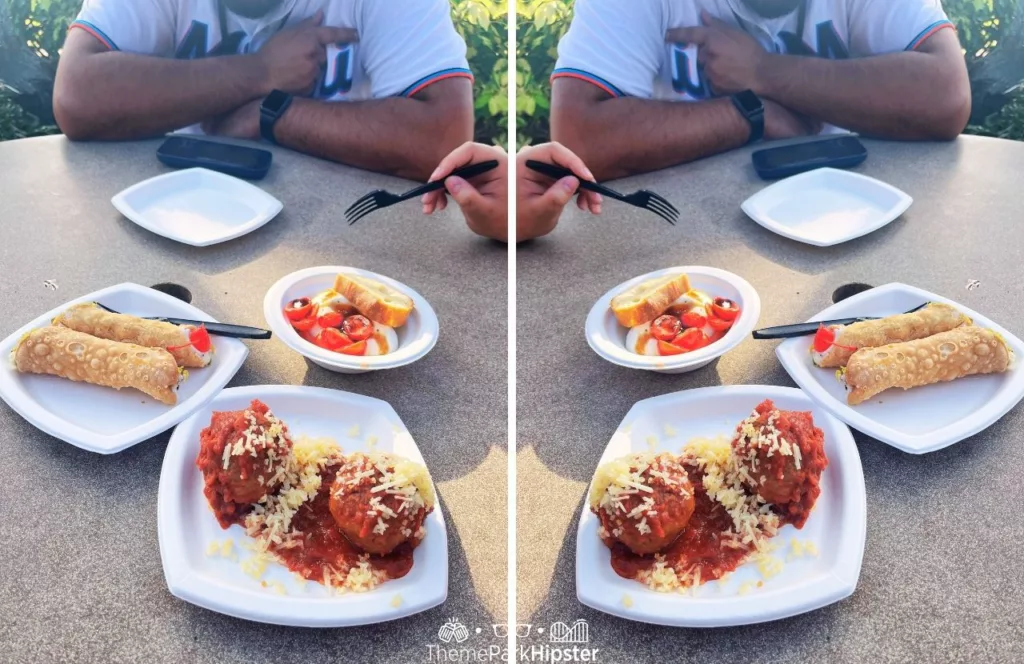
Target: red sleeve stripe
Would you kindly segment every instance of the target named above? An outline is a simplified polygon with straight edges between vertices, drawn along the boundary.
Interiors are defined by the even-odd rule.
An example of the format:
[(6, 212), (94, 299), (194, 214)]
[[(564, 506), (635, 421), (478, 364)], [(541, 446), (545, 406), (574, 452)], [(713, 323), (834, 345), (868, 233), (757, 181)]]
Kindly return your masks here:
[(94, 37), (110, 50), (116, 51), (120, 50), (112, 40), (103, 33), (103, 31), (87, 21), (79, 19), (75, 21), (70, 25), (69, 29), (79, 28), (90, 34)]
[(938, 32), (946, 28), (955, 29), (955, 27), (949, 20), (943, 19), (930, 25), (913, 40), (911, 42), (905, 50), (910, 51), (915, 50), (926, 40)]
[(473, 74), (469, 69), (461, 68), (453, 68), (440, 71), (418, 80), (401, 93), (401, 96), (410, 97), (421, 91), (430, 85), (439, 81), (451, 78), (469, 78), (472, 82), (474, 79)]
[(550, 78), (553, 81), (558, 78), (572, 78), (584, 81), (592, 84), (598, 87), (613, 97), (617, 98), (625, 96), (622, 92), (618, 90), (615, 86), (601, 78), (580, 70), (568, 68), (554, 69), (554, 71)]

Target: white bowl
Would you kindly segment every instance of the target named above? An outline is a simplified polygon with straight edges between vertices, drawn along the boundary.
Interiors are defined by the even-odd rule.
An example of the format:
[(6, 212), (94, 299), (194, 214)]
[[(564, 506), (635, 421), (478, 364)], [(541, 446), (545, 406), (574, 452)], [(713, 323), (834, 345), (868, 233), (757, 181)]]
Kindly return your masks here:
[(824, 444), (829, 463), (821, 478), (821, 493), (802, 530), (787, 524), (772, 541), (782, 547), (772, 555), (785, 561), (793, 538), (815, 543), (819, 555), (787, 561), (781, 572), (746, 594), (738, 594), (743, 584), (763, 580), (754, 562), (743, 563), (723, 582), (706, 583), (684, 594), (655, 592), (639, 582), (619, 577), (610, 566), (610, 550), (598, 537), (598, 520), (585, 502), (581, 513), (576, 544), (576, 579), (578, 600), (589, 607), (630, 620), (681, 627), (724, 627), (772, 621), (821, 608), (851, 595), (857, 586), (866, 538), (866, 489), (859, 453), (849, 429), (797, 389), (774, 386), (720, 386), (676, 392), (640, 401), (632, 407), (612, 437), (598, 464), (635, 452), (653, 450), (678, 453), (690, 439), (732, 435), (738, 422), (749, 415), (756, 405), (768, 397), (782, 410), (811, 411), (816, 425), (825, 433)]
[(812, 317), (811, 321), (860, 316), (885, 316), (902, 313), (925, 302), (939, 302), (954, 306), (973, 320), (975, 325), (992, 330), (1002, 336), (1017, 357), (1010, 370), (1003, 373), (972, 376), (907, 390), (890, 389), (857, 406), (847, 405), (845, 387), (835, 378), (835, 369), (822, 369), (813, 365), (809, 351), (813, 336), (789, 339), (777, 346), (776, 355), (789, 375), (812, 400), (848, 425), (885, 443), (911, 454), (922, 454), (945, 448), (981, 431), (997, 421), (1024, 398), (1024, 372), (1020, 365), (1024, 352), (1024, 342), (994, 321), (948, 298), (906, 284), (892, 283), (862, 292), (829, 307)]
[(195, 246), (207, 246), (236, 238), (260, 228), (274, 218), (284, 207), (280, 201), (258, 187), (235, 177), (203, 168), (190, 168), (160, 175), (136, 184), (115, 195), (111, 201), (115, 208), (130, 220), (150, 231), (176, 241)]
[[(669, 268), (639, 276), (615, 287), (606, 293), (595, 303), (587, 317), (585, 333), (589, 345), (600, 356), (610, 362), (624, 367), (670, 373), (685, 373), (703, 367), (741, 343), (756, 328), (760, 312), (760, 301), (756, 291), (747, 281), (732, 273), (716, 268), (697, 266), (682, 266)], [(616, 295), (641, 282), (673, 273), (686, 273), (692, 288), (706, 292), (709, 296), (730, 298), (740, 306), (741, 314), (723, 338), (701, 349), (675, 356), (644, 356), (627, 349), (625, 343), (629, 329), (619, 324), (610, 307), (611, 300)]]
[(85, 302), (99, 302), (118, 311), (138, 316), (167, 316), (215, 322), (212, 317), (195, 307), (164, 293), (132, 283), (122, 283), (74, 299), (36, 318), (14, 332), (0, 343), (0, 397), (29, 422), (44, 432), (82, 449), (102, 454), (116, 453), (170, 429), (215, 397), (237, 372), (248, 355), (248, 348), (241, 340), (213, 336), (214, 358), (208, 367), (189, 370), (189, 377), (179, 388), (176, 406), (169, 406), (133, 389), (118, 390), (52, 376), (20, 373), (6, 360), (25, 334), (34, 329), (46, 326), (59, 314), (74, 304)]
[[(437, 342), (439, 326), (435, 312), (423, 297), (407, 286), (390, 278), (368, 271), (346, 266), (320, 266), (297, 271), (282, 278), (269, 289), (264, 299), (264, 315), (269, 326), (276, 336), (289, 347), (319, 366), (338, 373), (362, 373), (375, 370), (395, 368), (409, 364), (425, 356)], [(395, 329), (400, 345), (396, 350), (380, 356), (351, 356), (329, 351), (303, 339), (294, 329), (283, 313), (285, 306), (294, 299), (314, 296), (333, 287), (336, 276), (340, 273), (354, 274), (382, 282), (405, 293), (414, 301), (414, 308), (405, 325)]]
[(176, 428), (168, 444), (161, 472), (158, 496), (158, 530), (161, 559), (168, 588), (174, 596), (210, 610), (248, 620), (274, 624), (305, 627), (342, 627), (376, 623), (401, 618), (443, 604), (448, 594), (448, 556), (446, 526), (439, 502), (424, 523), (427, 535), (414, 552), (414, 566), (407, 576), (387, 582), (368, 592), (331, 595), (320, 583), (298, 583), (286, 567), (276, 563), (269, 565), (263, 579), (281, 583), (287, 594), (279, 595), (245, 573), (238, 562), (204, 553), (212, 541), (234, 540), (233, 547), (243, 559), (249, 555), (243, 544), (250, 540), (240, 524), (223, 530), (214, 516), (203, 493), (204, 479), (195, 464), (201, 430), (208, 425), (213, 412), (247, 408), (253, 398), (263, 400), (288, 426), (293, 436), (334, 438), (346, 453), (371, 450), (393, 453), (425, 465), (421, 452), (395, 410), (385, 401), (341, 391), (310, 387), (262, 385), (226, 389)]

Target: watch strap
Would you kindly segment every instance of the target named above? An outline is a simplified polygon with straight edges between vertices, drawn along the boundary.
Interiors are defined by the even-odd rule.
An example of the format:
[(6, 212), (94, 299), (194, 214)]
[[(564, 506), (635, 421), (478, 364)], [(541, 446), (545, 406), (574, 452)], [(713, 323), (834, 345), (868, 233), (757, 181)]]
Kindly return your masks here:
[[(260, 107), (260, 131), (261, 137), (269, 142), (277, 144), (276, 138), (274, 134), (274, 126), (287, 110), (293, 101), (293, 96), (289, 94), (277, 91), (273, 91), (263, 102)], [(282, 94), (284, 97), (280, 104), (276, 104), (277, 108), (271, 108), (268, 104), (268, 100), (273, 96), (281, 96)]]
[[(731, 95), (730, 100), (739, 112), (748, 122), (750, 126), (750, 134), (747, 142), (748, 144), (756, 142), (762, 139), (764, 134), (764, 116), (765, 112), (763, 102), (758, 110), (752, 112), (747, 109), (737, 95)], [(748, 94), (752, 95), (754, 94), (748, 91)]]

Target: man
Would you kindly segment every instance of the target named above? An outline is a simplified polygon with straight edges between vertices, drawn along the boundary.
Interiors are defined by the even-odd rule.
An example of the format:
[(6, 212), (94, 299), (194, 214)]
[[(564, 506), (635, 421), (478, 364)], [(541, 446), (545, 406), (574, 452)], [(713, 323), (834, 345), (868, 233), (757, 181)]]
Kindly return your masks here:
[(786, 138), (842, 128), (876, 137), (907, 140), (952, 139), (964, 128), (970, 113), (970, 90), (963, 56), (954, 30), (936, 0), (576, 0), (574, 21), (561, 43), (552, 85), (551, 136), (579, 154), (600, 180), (654, 170), (728, 150), (756, 140)]
[(60, 127), (71, 140), (143, 138), (179, 129), (250, 139), (263, 138), (297, 150), (361, 168), (424, 180), (452, 149), (473, 137), (472, 75), (467, 67), (465, 44), (453, 28), (448, 0), (87, 0), (66, 39), (55, 83), (54, 113)]

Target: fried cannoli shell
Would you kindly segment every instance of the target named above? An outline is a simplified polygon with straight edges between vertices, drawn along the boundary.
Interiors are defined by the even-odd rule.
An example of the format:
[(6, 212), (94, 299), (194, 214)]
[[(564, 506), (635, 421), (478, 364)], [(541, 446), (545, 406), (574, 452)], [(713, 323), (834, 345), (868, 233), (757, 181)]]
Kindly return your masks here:
[(173, 355), (179, 366), (199, 368), (207, 366), (212, 358), (212, 352), (200, 353), (190, 343), (189, 334), (194, 326), (180, 326), (160, 321), (147, 320), (129, 315), (111, 313), (93, 303), (82, 303), (71, 307), (55, 319), (52, 323), (101, 338), (149, 347), (166, 349)]
[(52, 326), (35, 330), (24, 337), (14, 351), (14, 362), (18, 372), (53, 375), (72, 380), (120, 389), (127, 387), (135, 388), (163, 403), (170, 405), (176, 404), (177, 398), (175, 391), (180, 379), (177, 363), (171, 354), (164, 349), (147, 347), (99, 338), (64, 327)]
[(943, 303), (931, 303), (914, 313), (895, 315), (876, 320), (864, 321), (847, 325), (834, 325), (829, 327), (835, 334), (834, 344), (821, 354), (811, 348), (813, 362), (819, 367), (832, 368), (845, 366), (853, 353), (860, 349), (878, 347), (889, 344), (920, 339), (972, 323), (970, 319), (954, 307)]
[(990, 330), (970, 325), (963, 326), (922, 339), (859, 350), (852, 355), (847, 365), (844, 377), (848, 391), (847, 400), (850, 405), (857, 405), (887, 389), (897, 387), (905, 389), (948, 381), (971, 375), (1004, 372), (1009, 368), (1013, 355), (1001, 337)]

